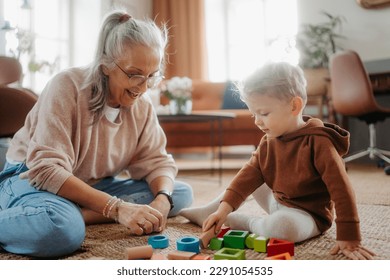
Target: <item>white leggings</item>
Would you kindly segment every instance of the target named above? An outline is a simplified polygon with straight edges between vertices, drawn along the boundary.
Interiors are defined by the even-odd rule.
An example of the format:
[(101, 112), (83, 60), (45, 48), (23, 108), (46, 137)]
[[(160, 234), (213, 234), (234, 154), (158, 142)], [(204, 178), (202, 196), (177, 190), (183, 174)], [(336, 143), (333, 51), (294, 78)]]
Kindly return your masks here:
[(264, 236), (288, 240), (295, 242), (299, 242), (310, 238), (320, 234), (320, 232), (312, 216), (306, 212), (302, 210), (285, 206), (276, 201), (272, 193), (272, 190), (266, 185), (264, 184), (252, 194), (257, 203), (269, 214), (263, 217), (253, 218), (249, 221), (249, 225), (251, 232)]

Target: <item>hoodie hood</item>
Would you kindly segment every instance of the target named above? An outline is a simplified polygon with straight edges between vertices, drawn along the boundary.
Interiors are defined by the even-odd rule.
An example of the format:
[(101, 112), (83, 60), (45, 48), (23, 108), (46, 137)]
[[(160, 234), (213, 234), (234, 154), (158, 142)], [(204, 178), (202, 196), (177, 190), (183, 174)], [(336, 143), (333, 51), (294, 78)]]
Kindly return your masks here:
[(329, 123), (324, 123), (319, 119), (308, 116), (303, 116), (303, 119), (306, 123), (306, 125), (299, 129), (291, 133), (279, 137), (279, 140), (284, 141), (290, 141), (300, 137), (305, 137), (309, 135), (316, 135), (326, 137), (330, 139), (338, 152), (340, 156), (344, 156), (348, 152), (350, 141), (349, 142), (350, 135), (348, 131), (342, 128), (337, 125)]

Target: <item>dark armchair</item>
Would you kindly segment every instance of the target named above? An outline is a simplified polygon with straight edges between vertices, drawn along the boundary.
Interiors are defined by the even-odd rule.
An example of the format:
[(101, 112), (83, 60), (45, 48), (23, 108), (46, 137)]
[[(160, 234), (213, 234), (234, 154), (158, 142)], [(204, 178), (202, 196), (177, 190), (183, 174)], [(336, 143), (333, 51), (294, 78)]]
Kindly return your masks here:
[(22, 69), (19, 61), (13, 58), (0, 56), (0, 170), (2, 170), (5, 159), (5, 154), (8, 148), (9, 141), (13, 136), (23, 125), (28, 112), (32, 109), (38, 98), (38, 96), (30, 90), (18, 87), (12, 86), (12, 84), (17, 82), (21, 79), (22, 73)]

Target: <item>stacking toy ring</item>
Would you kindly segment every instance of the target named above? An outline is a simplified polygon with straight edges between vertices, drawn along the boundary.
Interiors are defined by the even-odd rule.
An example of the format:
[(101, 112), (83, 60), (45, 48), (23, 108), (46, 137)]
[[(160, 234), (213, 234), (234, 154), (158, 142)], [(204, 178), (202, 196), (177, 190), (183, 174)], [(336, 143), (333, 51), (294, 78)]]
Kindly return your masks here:
[(200, 251), (200, 242), (199, 238), (190, 236), (186, 237), (183, 237), (177, 240), (177, 250), (182, 251), (186, 251), (196, 253), (198, 254)]
[(150, 236), (148, 239), (148, 244), (152, 246), (155, 249), (160, 249), (167, 248), (169, 245), (169, 239), (164, 235), (156, 235), (154, 236)]

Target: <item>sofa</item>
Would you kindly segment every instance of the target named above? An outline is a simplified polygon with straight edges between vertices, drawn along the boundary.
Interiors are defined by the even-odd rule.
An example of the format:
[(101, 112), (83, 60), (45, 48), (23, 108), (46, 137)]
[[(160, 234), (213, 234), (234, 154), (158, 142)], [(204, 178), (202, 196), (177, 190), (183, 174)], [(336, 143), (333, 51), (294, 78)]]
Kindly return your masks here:
[(255, 124), (251, 114), (244, 103), (240, 100), (234, 83), (230, 82), (214, 82), (199, 80), (193, 80), (192, 104), (193, 114), (203, 114), (221, 112), (234, 114), (234, 118), (222, 120), (221, 127), (221, 139), (210, 139), (219, 133), (217, 126), (211, 122), (160, 122), (161, 125), (167, 137), (167, 146), (168, 150), (173, 148), (206, 147), (210, 147), (212, 143), (219, 143), (223, 146), (250, 145), (257, 146), (263, 134)]

